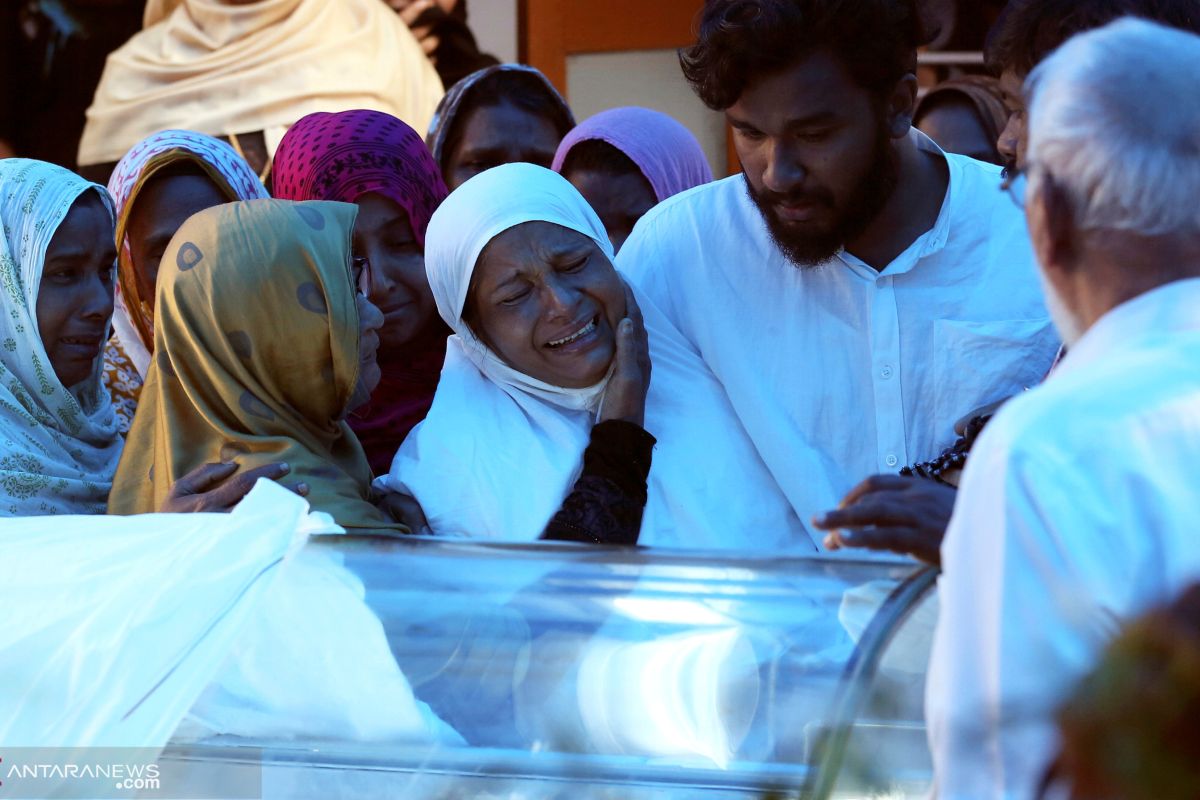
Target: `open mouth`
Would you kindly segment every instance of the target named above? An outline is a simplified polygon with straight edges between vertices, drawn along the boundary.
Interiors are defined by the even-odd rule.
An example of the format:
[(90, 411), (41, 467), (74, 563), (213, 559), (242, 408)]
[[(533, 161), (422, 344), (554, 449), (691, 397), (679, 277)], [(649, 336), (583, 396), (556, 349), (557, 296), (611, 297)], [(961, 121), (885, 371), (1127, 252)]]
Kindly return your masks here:
[(546, 346), (552, 349), (557, 349), (576, 342), (592, 333), (597, 329), (598, 323), (598, 316), (593, 318), (575, 332), (565, 337), (548, 342)]
[(60, 345), (64, 345), (77, 350), (92, 352), (98, 352), (102, 343), (101, 337), (97, 336), (95, 337), (63, 337), (58, 340)]

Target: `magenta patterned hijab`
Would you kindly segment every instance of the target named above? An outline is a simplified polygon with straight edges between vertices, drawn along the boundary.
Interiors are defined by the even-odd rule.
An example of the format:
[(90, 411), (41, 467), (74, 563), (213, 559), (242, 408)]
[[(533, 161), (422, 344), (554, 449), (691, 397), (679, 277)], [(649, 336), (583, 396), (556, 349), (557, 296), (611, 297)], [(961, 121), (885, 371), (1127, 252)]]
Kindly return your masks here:
[(632, 160), (650, 183), (659, 202), (683, 191), (712, 181), (713, 177), (706, 156), (694, 136), (681, 124), (666, 114), (642, 107), (622, 107), (601, 112), (584, 121), (567, 134), (558, 147), (552, 166), (556, 172), (560, 172), (570, 150), (582, 141), (599, 140), (609, 143)]
[(281, 141), (274, 157), (273, 187), (276, 198), (294, 200), (333, 200), (353, 203), (363, 194), (374, 192), (386, 196), (404, 209), (419, 243), (423, 245), (429, 219), (448, 192), (438, 168), (420, 135), (405, 123), (386, 113), (369, 110), (353, 110), (337, 113), (315, 113), (305, 116), (289, 129)]
[[(274, 193), (277, 198), (292, 200), (331, 200), (353, 203), (364, 194), (374, 192), (391, 199), (405, 211), (418, 243), (424, 248), (426, 230), (434, 211), (449, 194), (440, 171), (420, 135), (405, 123), (389, 114), (367, 109), (333, 113), (313, 113), (302, 118), (286, 132), (273, 158)], [(399, 352), (380, 353), (381, 380), (368, 405), (357, 410), (348, 421), (364, 448), (374, 473), (386, 473), (401, 442), (412, 428), (426, 416), (434, 398), (443, 362), (448, 331), (436, 315), (428, 328)]]

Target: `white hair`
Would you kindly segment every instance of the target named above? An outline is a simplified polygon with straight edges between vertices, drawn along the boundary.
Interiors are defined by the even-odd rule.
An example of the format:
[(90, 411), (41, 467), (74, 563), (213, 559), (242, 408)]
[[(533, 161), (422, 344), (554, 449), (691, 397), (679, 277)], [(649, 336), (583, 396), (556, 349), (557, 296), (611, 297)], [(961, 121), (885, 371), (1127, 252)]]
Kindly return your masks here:
[(1136, 18), (1125, 18), (1070, 39), (1034, 70), (1027, 83), (1030, 117), (1027, 155), (1031, 188), (1047, 171), (1073, 202), (1076, 227), (1082, 230), (1118, 230), (1165, 236), (1200, 236), (1200, 37)]

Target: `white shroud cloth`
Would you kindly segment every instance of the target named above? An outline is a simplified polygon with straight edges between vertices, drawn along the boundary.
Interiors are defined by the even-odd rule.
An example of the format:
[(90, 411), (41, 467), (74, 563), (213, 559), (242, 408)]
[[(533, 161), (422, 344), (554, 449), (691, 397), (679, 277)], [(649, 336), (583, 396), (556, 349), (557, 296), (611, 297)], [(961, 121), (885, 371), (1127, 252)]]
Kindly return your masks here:
[(14, 748), (163, 747), (171, 736), (188, 741), (217, 733), (247, 737), (460, 744), (462, 740), (418, 700), (392, 656), (381, 623), (364, 601), (362, 583), (331, 555), (305, 546), (311, 536), (343, 532), (326, 513), (311, 512), (306, 501), (264, 478), (230, 514), (170, 514), (25, 517), (5, 520), (0, 528), (0, 602), (8, 620), (0, 630), (0, 669), (6, 688), (0, 695), (0, 741)]

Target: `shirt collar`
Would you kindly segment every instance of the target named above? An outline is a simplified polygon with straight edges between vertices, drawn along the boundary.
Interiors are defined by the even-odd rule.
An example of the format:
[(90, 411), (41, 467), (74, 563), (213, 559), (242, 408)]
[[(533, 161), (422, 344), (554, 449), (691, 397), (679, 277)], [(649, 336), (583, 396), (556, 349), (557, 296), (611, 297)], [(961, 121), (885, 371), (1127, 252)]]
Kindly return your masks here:
[(1071, 371), (1093, 362), (1150, 334), (1189, 331), (1200, 331), (1200, 278), (1190, 278), (1165, 284), (1125, 302), (1108, 311), (1087, 330), (1074, 347), (1070, 348), (1060, 367), (1059, 371)]
[(962, 179), (961, 166), (955, 159), (947, 158), (945, 152), (929, 137), (914, 127), (910, 129), (909, 136), (919, 151), (933, 153), (945, 159), (949, 172), (947, 188), (939, 214), (932, 227), (913, 241), (906, 249), (882, 270), (878, 271), (855, 256), (842, 249), (835, 257), (852, 270), (873, 280), (892, 277), (911, 271), (919, 261), (939, 252), (946, 247), (951, 226), (950, 221), (953, 205), (959, 195), (958, 186)]

